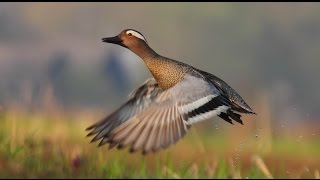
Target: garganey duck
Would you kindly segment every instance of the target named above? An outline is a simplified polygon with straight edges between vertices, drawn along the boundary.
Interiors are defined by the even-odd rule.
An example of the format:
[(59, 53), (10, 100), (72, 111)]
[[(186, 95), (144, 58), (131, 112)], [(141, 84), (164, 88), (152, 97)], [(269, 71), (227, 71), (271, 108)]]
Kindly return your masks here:
[(122, 31), (119, 35), (102, 39), (103, 42), (117, 44), (130, 50), (140, 57), (144, 62), (150, 71), (154, 78), (147, 79), (143, 84), (132, 92), (129, 96), (129, 100), (114, 112), (102, 120), (85, 129), (90, 131), (87, 136), (95, 135), (91, 142), (100, 141), (99, 146), (109, 143), (109, 148), (117, 147), (118, 149), (129, 147), (131, 153), (141, 149), (143, 154), (151, 152), (155, 152), (161, 149), (165, 149), (169, 146), (175, 143), (184, 136), (192, 124), (218, 116), (229, 123), (233, 124), (233, 120), (243, 125), (240, 113), (256, 114), (246, 103), (236, 91), (231, 88), (228, 84), (219, 78), (207, 72), (198, 69), (186, 64), (160, 55), (153, 50), (148, 44), (145, 37), (138, 31), (131, 29), (127, 29)]

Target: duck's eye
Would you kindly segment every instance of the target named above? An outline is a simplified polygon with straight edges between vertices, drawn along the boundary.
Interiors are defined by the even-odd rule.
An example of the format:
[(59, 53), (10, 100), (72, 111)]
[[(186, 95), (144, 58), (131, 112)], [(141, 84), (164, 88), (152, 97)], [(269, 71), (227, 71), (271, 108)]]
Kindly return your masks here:
[(132, 33), (129, 33), (126, 35), (131, 36), (132, 36)]

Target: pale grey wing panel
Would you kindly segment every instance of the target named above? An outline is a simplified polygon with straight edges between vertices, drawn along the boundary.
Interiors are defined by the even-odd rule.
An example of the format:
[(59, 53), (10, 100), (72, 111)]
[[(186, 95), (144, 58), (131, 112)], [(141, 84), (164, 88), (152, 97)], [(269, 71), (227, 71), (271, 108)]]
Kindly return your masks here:
[(128, 120), (137, 114), (141, 113), (143, 110), (152, 104), (154, 100), (162, 91), (159, 87), (156, 81), (152, 77), (144, 82), (141, 86), (132, 92), (129, 96), (129, 100), (119, 108), (111, 114), (102, 120), (94, 124), (85, 130), (90, 130), (88, 136), (96, 135), (92, 140), (92, 142), (96, 141), (102, 138), (105, 140), (100, 142), (100, 146), (106, 143), (108, 138), (107, 138), (109, 134), (112, 130)]
[(180, 88), (173, 92), (176, 96), (182, 99), (178, 109), (180, 113), (184, 115), (185, 120), (190, 124), (192, 124), (206, 120), (207, 120), (216, 116), (220, 116), (222, 113), (226, 113), (230, 108), (231, 101), (222, 96), (221, 92), (214, 86), (203, 78), (194, 76), (186, 76), (184, 81), (181, 83)]
[(233, 124), (232, 120), (242, 124), (241, 115), (233, 111), (234, 103), (230, 101), (230, 99), (223, 95), (219, 89), (203, 78), (194, 76), (187, 76), (184, 81), (180, 84), (179, 88), (181, 88), (171, 92), (177, 97), (179, 97), (180, 101), (181, 101), (178, 108), (181, 114), (184, 114), (184, 118), (190, 125), (192, 124), (218, 116), (229, 123)]

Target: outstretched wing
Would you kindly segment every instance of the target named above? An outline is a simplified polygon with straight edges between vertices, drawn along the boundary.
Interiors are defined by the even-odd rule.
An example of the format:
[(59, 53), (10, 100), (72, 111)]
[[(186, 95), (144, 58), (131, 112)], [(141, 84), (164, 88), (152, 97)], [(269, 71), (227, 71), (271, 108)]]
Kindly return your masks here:
[(100, 146), (108, 142), (108, 137), (111, 131), (131, 118), (137, 114), (141, 112), (152, 103), (155, 97), (162, 92), (158, 84), (154, 78), (150, 78), (144, 82), (141, 86), (134, 90), (129, 96), (129, 100), (119, 108), (111, 114), (100, 121), (85, 129), (91, 132), (86, 136), (91, 136), (96, 134), (96, 135), (91, 142), (93, 142), (103, 138), (99, 145)]
[[(140, 111), (135, 113), (128, 119), (124, 117), (125, 121), (121, 120), (122, 123), (119, 123), (120, 120), (113, 118), (102, 123), (98, 123), (92, 127), (93, 129), (89, 135), (97, 134), (93, 141), (100, 139), (102, 139), (99, 145), (110, 143), (110, 148), (117, 146), (119, 148), (130, 147), (130, 152), (134, 152), (142, 148), (143, 153), (154, 152), (167, 147), (175, 143), (184, 136), (191, 124), (202, 121), (223, 113), (227, 113), (230, 108), (230, 101), (220, 94), (219, 90), (201, 78), (186, 75), (186, 78), (171, 88), (159, 92), (153, 96), (147, 106)], [(110, 116), (112, 117), (121, 117), (121, 108)], [(108, 124), (112, 124), (118, 121), (117, 125), (108, 128)], [(141, 99), (140, 95), (136, 100)]]
[(118, 145), (118, 149), (119, 148), (130, 146), (130, 152), (134, 152), (138, 150), (142, 149), (144, 155), (152, 151), (155, 152), (160, 149), (164, 149), (171, 145), (175, 143), (184, 136), (190, 126), (185, 120), (184, 116), (179, 111), (177, 105), (174, 105), (173, 101), (168, 98), (172, 95), (169, 93), (165, 94), (161, 94), (167, 97), (159, 97), (162, 98), (166, 98), (160, 102), (156, 102), (149, 107), (144, 111), (131, 119), (114, 130), (111, 134), (110, 138), (110, 142), (115, 145)]
[(87, 135), (90, 136), (95, 135), (91, 142), (101, 140), (99, 146), (109, 143), (109, 148), (117, 147), (120, 148), (131, 145), (130, 151), (133, 152), (139, 149), (143, 149), (144, 154), (151, 151), (156, 151), (162, 148), (165, 148), (182, 138), (189, 126), (184, 119), (184, 115), (179, 113), (176, 101), (176, 97), (169, 91), (163, 92), (159, 87), (156, 81), (152, 78), (146, 81), (143, 85), (131, 93), (129, 100), (117, 110), (101, 121), (87, 128), (91, 132)]

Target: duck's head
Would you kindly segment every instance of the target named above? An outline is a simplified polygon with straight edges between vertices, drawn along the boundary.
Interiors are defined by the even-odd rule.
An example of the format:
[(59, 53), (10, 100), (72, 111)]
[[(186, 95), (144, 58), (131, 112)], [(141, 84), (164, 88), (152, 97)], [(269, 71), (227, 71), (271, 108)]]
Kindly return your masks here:
[(117, 44), (119, 45), (127, 48), (130, 49), (134, 48), (135, 46), (139, 46), (147, 44), (147, 42), (145, 38), (141, 33), (136, 30), (130, 29), (125, 29), (118, 35), (113, 37), (109, 37), (103, 38), (102, 39), (103, 42)]

